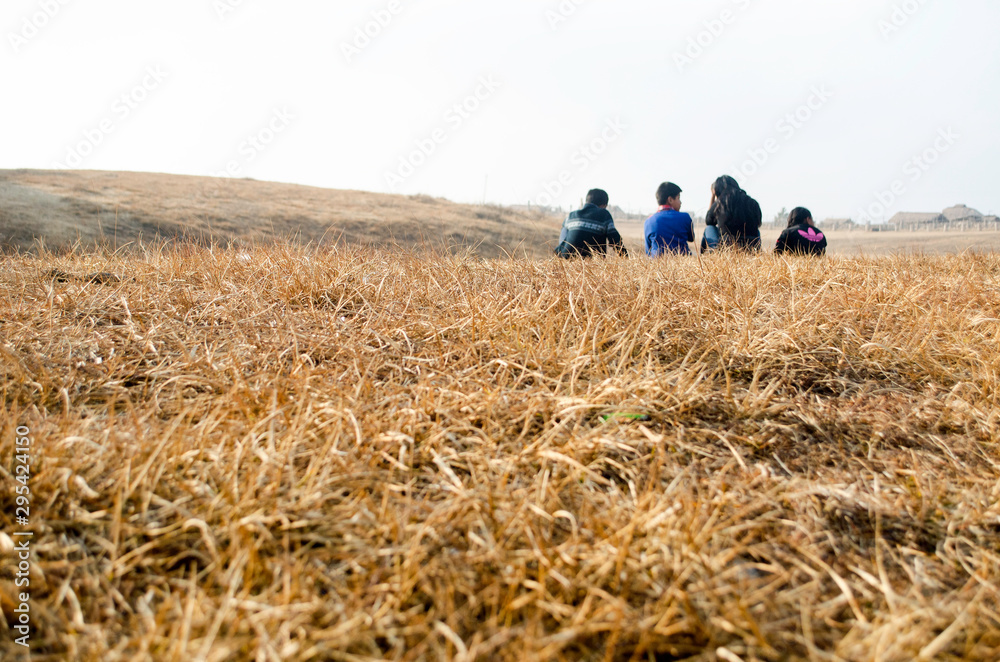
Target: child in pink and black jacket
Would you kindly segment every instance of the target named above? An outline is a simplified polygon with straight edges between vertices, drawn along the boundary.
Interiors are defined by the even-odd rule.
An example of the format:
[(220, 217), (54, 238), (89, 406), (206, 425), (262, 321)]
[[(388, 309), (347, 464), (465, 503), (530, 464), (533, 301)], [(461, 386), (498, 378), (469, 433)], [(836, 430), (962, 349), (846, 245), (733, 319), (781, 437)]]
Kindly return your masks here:
[(790, 213), (787, 228), (778, 238), (775, 250), (776, 255), (786, 253), (819, 256), (825, 255), (827, 248), (827, 240), (824, 234), (816, 228), (810, 210), (800, 207), (795, 209)]

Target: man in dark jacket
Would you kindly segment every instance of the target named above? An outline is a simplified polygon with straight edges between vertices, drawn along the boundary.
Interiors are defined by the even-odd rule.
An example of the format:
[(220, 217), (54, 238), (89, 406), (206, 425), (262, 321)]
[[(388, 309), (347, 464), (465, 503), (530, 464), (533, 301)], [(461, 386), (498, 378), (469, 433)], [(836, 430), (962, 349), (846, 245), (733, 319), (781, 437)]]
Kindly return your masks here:
[(785, 253), (820, 256), (825, 255), (827, 248), (827, 240), (823, 233), (816, 228), (811, 213), (808, 209), (799, 207), (793, 210), (790, 214), (787, 228), (780, 236), (776, 243), (775, 253), (780, 255)]
[(589, 257), (595, 254), (604, 255), (607, 250), (607, 245), (611, 245), (623, 256), (628, 256), (621, 237), (615, 226), (611, 214), (607, 211), (609, 196), (604, 190), (594, 189), (587, 193), (586, 203), (582, 209), (571, 213), (563, 224), (559, 244), (555, 250), (556, 255), (564, 258), (579, 257)]

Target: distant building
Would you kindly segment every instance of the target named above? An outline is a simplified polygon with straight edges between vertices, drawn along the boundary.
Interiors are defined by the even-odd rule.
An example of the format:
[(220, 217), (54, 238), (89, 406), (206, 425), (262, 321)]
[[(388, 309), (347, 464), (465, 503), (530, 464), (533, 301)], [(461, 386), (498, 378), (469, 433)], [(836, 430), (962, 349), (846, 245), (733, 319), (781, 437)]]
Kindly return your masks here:
[(1000, 219), (993, 215), (987, 216), (965, 205), (959, 204), (944, 210), (942, 213), (919, 213), (903, 212), (895, 215), (885, 225), (884, 230), (900, 230), (907, 231), (932, 230), (958, 232), (981, 231), (989, 229), (1000, 229)]
[(899, 212), (889, 220), (889, 224), (902, 228), (921, 227), (937, 227), (948, 224), (948, 219), (944, 214), (938, 213), (923, 213)]
[(635, 222), (644, 221), (648, 216), (648, 214), (640, 214), (627, 212), (617, 205), (612, 205), (607, 208), (614, 220), (621, 222)]
[(979, 223), (983, 221), (984, 217), (980, 212), (965, 205), (957, 205), (944, 210), (943, 214), (948, 221), (952, 223), (965, 222)]

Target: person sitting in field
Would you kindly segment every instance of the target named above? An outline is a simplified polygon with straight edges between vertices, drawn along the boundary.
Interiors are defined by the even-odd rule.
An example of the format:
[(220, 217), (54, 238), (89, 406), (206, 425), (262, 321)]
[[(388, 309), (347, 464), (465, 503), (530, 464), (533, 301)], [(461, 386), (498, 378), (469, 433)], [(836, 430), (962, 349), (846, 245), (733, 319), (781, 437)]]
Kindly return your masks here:
[(774, 254), (787, 254), (785, 253), (821, 256), (826, 254), (827, 246), (827, 240), (823, 233), (816, 228), (811, 212), (807, 208), (799, 207), (790, 212), (787, 228), (778, 238)]
[(691, 255), (688, 244), (696, 240), (692, 218), (689, 214), (681, 212), (682, 203), (681, 198), (682, 189), (674, 183), (666, 182), (660, 185), (656, 193), (657, 202), (660, 206), (658, 212), (646, 220), (644, 230), (646, 253), (651, 257), (659, 257), (665, 255)]
[(600, 189), (593, 189), (587, 193), (586, 203), (582, 209), (572, 212), (564, 222), (559, 241), (555, 253), (562, 258), (581, 257), (587, 258), (595, 254), (606, 255), (608, 245), (614, 247), (623, 257), (628, 255), (621, 237), (615, 226), (612, 216), (607, 210), (609, 199), (608, 193)]
[[(751, 252), (759, 251), (761, 247), (760, 228), (762, 224), (762, 214), (760, 205), (743, 190), (732, 176), (725, 175), (717, 179), (712, 186), (712, 202), (706, 218), (707, 227), (718, 227), (720, 247), (733, 247)], [(702, 241), (702, 252), (706, 252), (709, 248), (707, 239)]]
[(721, 235), (717, 226), (713, 225), (706, 225), (706, 226), (701, 244), (701, 252), (704, 253), (712, 252), (718, 248), (721, 242)]

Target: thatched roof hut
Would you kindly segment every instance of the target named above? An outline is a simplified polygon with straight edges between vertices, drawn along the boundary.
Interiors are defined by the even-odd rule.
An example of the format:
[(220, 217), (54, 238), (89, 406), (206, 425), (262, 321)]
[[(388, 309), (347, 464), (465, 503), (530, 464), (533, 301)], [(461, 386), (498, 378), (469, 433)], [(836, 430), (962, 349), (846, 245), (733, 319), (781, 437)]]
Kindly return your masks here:
[(943, 214), (949, 222), (960, 222), (964, 221), (979, 222), (983, 221), (983, 214), (976, 210), (963, 205), (957, 205), (944, 210)]

